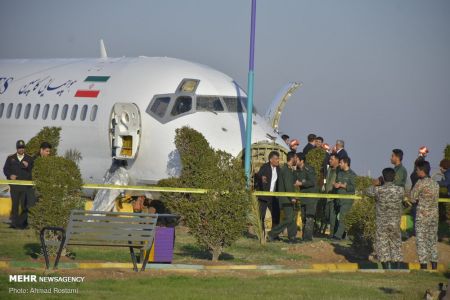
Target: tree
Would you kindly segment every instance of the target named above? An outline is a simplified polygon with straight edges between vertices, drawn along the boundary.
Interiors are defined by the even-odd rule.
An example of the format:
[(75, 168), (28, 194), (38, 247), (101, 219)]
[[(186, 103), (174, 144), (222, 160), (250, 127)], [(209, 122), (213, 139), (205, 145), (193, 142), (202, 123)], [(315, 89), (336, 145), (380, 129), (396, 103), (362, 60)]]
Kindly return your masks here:
[(51, 154), (49, 155), (53, 156), (57, 155), (57, 150), (59, 145), (60, 139), (60, 135), (61, 127), (45, 127), (40, 130), (38, 134), (31, 139), (26, 145), (27, 153), (31, 155), (35, 155), (39, 153), (41, 142), (47, 142), (52, 145)]
[(246, 227), (250, 202), (249, 194), (246, 190), (246, 184), (245, 175), (240, 160), (223, 151), (212, 149), (202, 134), (188, 127), (184, 127), (176, 130), (175, 144), (179, 153), (182, 164), (181, 176), (160, 181), (160, 185), (178, 187), (201, 188), (208, 189), (208, 194), (186, 194), (178, 195), (164, 193), (162, 197), (170, 210), (181, 215), (183, 221), (189, 229), (190, 233), (196, 238), (198, 244), (209, 251), (212, 255), (212, 260), (217, 261), (224, 248), (229, 246), (241, 236)]

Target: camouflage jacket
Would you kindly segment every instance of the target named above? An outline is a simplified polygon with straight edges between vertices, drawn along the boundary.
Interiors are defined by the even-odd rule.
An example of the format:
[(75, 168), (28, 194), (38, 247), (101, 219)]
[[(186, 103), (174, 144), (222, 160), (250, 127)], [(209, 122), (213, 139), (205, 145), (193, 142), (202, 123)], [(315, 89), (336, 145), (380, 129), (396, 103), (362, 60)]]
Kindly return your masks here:
[(369, 188), (366, 193), (370, 196), (375, 197), (376, 201), (376, 212), (377, 220), (385, 220), (381, 222), (385, 222), (394, 221), (399, 222), (401, 217), (403, 208), (402, 203), (404, 196), (404, 188), (396, 185), (391, 182), (387, 182), (383, 185)]
[(429, 177), (418, 180), (411, 192), (411, 200), (413, 203), (417, 203), (417, 218), (426, 217), (438, 217), (438, 209), (439, 189), (439, 185), (433, 180)]

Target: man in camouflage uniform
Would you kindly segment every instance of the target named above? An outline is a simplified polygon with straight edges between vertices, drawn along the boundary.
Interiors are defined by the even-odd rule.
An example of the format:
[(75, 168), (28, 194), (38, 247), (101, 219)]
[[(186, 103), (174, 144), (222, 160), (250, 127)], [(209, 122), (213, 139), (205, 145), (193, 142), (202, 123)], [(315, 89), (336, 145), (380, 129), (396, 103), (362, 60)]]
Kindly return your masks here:
[[(295, 172), (296, 179), (295, 186), (300, 188), (300, 192), (305, 193), (317, 193), (316, 184), (316, 178), (314, 168), (305, 163), (306, 156), (302, 153), (297, 153), (297, 168)], [(302, 229), (302, 235), (303, 241), (312, 241), (313, 237), (314, 225), (314, 221), (318, 199), (316, 198), (300, 198), (300, 202), (302, 221), (303, 228)]]
[(369, 188), (368, 195), (376, 198), (376, 224), (375, 249), (378, 259), (382, 264), (384, 269), (399, 269), (399, 265), (402, 260), (402, 246), (400, 225), (402, 212), (402, 203), (404, 196), (404, 188), (395, 184), (396, 171), (392, 168), (387, 168), (382, 171), (384, 184), (380, 186)]
[[(296, 202), (296, 199), (289, 197), (278, 197), (280, 210), (284, 211), (284, 219), (277, 225), (268, 233), (268, 237), (269, 241), (273, 241), (278, 239), (279, 234), (286, 228), (287, 228), (289, 243), (296, 243), (297, 227), (295, 220), (294, 210), (294, 206)], [(290, 192), (294, 193), (295, 189), (294, 185), (295, 181), (294, 168), (296, 164), (296, 154), (290, 151), (287, 156), (287, 163), (281, 167), (280, 172), (278, 179), (278, 192)]]
[[(334, 185), (337, 194), (355, 194), (356, 174), (354, 171), (350, 169), (350, 165), (351, 161), (349, 157), (343, 157), (340, 159), (339, 166), (340, 170), (337, 175), (336, 182)], [(338, 215), (338, 223), (336, 220), (332, 220), (331, 227), (335, 232), (332, 238), (336, 240), (341, 240), (346, 230), (345, 223), (345, 218), (351, 208), (353, 203), (353, 199), (337, 199), (335, 204), (334, 209), (333, 215)]]
[(430, 166), (429, 162), (424, 160), (417, 163), (416, 168), (416, 173), (419, 179), (418, 180), (411, 192), (411, 202), (417, 203), (416, 220), (416, 245), (421, 269), (427, 269), (427, 263), (431, 262), (432, 269), (437, 269), (438, 253), (437, 246), (438, 234), (438, 222), (439, 218), (438, 213), (439, 185), (430, 178)]

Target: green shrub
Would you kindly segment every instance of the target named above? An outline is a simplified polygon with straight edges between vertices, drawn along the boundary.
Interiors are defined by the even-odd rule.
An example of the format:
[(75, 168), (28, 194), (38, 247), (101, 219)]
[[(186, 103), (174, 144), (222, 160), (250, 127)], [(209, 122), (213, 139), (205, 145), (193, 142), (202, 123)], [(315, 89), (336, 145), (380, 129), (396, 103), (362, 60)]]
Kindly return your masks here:
[(27, 153), (33, 156), (38, 154), (40, 149), (41, 142), (47, 142), (52, 145), (51, 154), (49, 155), (53, 156), (57, 155), (57, 149), (59, 145), (61, 127), (45, 127), (26, 144)]
[(369, 177), (358, 176), (356, 180), (356, 193), (364, 197), (360, 200), (355, 200), (351, 209), (344, 220), (349, 235), (353, 237), (352, 246), (358, 249), (364, 249), (372, 252), (375, 239), (376, 222), (375, 199), (364, 194), (364, 191), (371, 186), (373, 180)]
[[(71, 210), (76, 209), (81, 209), (84, 203), (81, 197), (81, 191), (82, 181), (80, 172), (77, 166), (74, 162), (61, 157), (51, 157), (41, 157), (35, 160), (33, 171), (33, 179), (35, 183), (35, 189), (38, 199), (37, 204), (31, 208), (29, 219), (30, 226), (38, 234), (43, 227), (48, 226), (54, 226), (66, 228)], [(57, 238), (50, 233), (46, 239), (56, 240)], [(54, 254), (56, 249), (55, 247), (51, 247), (49, 253)]]
[(444, 158), (450, 160), (450, 144), (448, 144), (445, 149), (444, 152)]
[(182, 220), (189, 229), (190, 233), (196, 238), (198, 244), (212, 254), (212, 260), (216, 261), (225, 247), (229, 246), (241, 236), (247, 224), (247, 215), (250, 203), (248, 194), (245, 188), (246, 184), (245, 175), (239, 160), (225, 152), (212, 149), (201, 133), (187, 127), (176, 130), (175, 144), (180, 155), (182, 164), (182, 170), (180, 178), (172, 178), (159, 181), (160, 185), (176, 187), (203, 188), (210, 190), (207, 194), (172, 194), (162, 193), (162, 199), (170, 210), (181, 215)]
[(323, 170), (324, 161), (326, 156), (326, 152), (324, 149), (320, 148), (313, 148), (308, 152), (306, 156), (306, 163), (314, 168), (317, 180), (317, 183), (319, 187), (322, 185), (323, 181), (322, 168)]

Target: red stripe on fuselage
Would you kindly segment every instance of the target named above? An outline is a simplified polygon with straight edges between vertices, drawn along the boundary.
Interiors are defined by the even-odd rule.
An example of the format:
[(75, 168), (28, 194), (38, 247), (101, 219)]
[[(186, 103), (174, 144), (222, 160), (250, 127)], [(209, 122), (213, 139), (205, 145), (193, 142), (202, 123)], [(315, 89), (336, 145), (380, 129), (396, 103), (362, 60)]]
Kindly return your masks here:
[(98, 90), (77, 90), (75, 97), (84, 97), (95, 98), (99, 95), (100, 91)]

